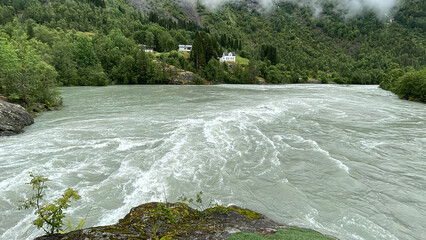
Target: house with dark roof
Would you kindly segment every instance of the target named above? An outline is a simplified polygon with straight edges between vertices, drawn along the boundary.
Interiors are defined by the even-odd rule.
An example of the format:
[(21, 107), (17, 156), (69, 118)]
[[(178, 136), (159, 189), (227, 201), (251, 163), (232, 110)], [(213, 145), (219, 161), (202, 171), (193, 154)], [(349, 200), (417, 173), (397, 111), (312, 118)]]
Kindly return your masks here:
[(236, 61), (236, 53), (234, 52), (224, 52), (221, 58), (220, 57), (220, 62), (231, 62), (235, 63)]

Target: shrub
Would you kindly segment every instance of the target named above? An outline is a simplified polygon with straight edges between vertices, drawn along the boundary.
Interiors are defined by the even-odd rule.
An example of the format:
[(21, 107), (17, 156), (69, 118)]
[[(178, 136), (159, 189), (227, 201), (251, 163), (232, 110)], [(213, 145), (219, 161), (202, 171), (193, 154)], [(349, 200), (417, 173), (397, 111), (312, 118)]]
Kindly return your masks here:
[(29, 173), (32, 179), (28, 184), (32, 186), (32, 188), (36, 193), (29, 198), (23, 201), (22, 200), (23, 204), (19, 206), (19, 209), (35, 208), (35, 215), (37, 215), (37, 219), (33, 222), (39, 229), (41, 228), (48, 234), (58, 233), (62, 231), (63, 223), (65, 216), (64, 210), (70, 207), (71, 200), (77, 200), (81, 198), (77, 191), (69, 188), (65, 191), (61, 197), (51, 203), (44, 201), (45, 193), (45, 189), (47, 189), (46, 182), (51, 180), (40, 175), (34, 175), (33, 173)]

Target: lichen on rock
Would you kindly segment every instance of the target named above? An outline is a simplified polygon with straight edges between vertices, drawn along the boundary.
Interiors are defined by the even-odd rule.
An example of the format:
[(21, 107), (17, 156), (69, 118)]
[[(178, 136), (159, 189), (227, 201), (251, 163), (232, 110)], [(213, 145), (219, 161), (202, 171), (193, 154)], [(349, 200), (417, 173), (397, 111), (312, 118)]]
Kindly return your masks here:
[(258, 213), (235, 206), (224, 207), (222, 206), (217, 206), (200, 211), (192, 208), (184, 203), (154, 203), (147, 203), (131, 209), (127, 215), (116, 224), (108, 226), (93, 227), (64, 234), (58, 234), (43, 236), (36, 239), (39, 240), (58, 240), (81, 239), (101, 240), (106, 239), (122, 240), (127, 239), (156, 239), (160, 240), (179, 239), (206, 240), (204, 239), (219, 240), (227, 239), (236, 233), (241, 232), (255, 233), (265, 237), (274, 234), (280, 229), (284, 229), (289, 228), (289, 226), (276, 223), (272, 220)]

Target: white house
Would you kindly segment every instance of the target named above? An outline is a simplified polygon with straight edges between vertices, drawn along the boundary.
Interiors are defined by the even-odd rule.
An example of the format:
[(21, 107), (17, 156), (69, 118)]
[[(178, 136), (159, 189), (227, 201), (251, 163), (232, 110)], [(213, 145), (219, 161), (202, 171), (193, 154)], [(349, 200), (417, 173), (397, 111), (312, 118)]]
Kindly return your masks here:
[(221, 58), (220, 57), (220, 62), (234, 62), (235, 64), (236, 60), (236, 56), (235, 52), (224, 52)]
[(148, 52), (153, 53), (154, 52), (153, 48), (146, 45), (143, 45), (144, 51), (144, 52)]
[(178, 51), (181, 52), (191, 52), (192, 48), (192, 45), (178, 45), (179, 49)]

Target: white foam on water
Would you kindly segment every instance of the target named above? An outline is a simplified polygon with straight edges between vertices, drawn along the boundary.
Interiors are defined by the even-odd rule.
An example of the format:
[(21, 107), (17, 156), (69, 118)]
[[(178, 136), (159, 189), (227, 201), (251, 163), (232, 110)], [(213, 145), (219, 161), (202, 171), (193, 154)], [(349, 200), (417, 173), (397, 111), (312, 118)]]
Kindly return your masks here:
[(119, 151), (126, 151), (130, 150), (134, 148), (140, 147), (145, 145), (145, 142), (140, 142), (140, 140), (138, 139), (135, 140), (131, 139), (117, 139), (117, 140), (119, 143), (119, 145), (116, 150)]
[[(252, 141), (254, 138), (259, 139), (263, 139), (261, 145), (267, 145), (267, 149), (275, 149), (272, 153), (264, 152), (269, 156), (261, 158), (262, 159), (257, 166), (263, 164), (264, 160), (266, 159), (276, 166), (281, 164), (278, 158), (279, 153), (276, 149), (275, 143), (259, 129), (258, 124), (266, 124), (276, 120), (284, 112), (284, 108), (279, 108), (273, 105), (260, 104), (260, 105), (248, 108), (238, 109), (222, 113), (210, 120), (206, 120), (204, 124), (203, 131), (206, 142), (212, 145), (224, 152), (235, 156), (242, 157), (246, 154), (252, 154), (253, 149), (249, 149), (255, 147), (254, 151), (259, 151), (259, 144), (254, 145)], [(250, 146), (250, 148), (241, 148), (244, 146)], [(255, 141), (259, 143), (259, 140)]]
[(279, 166), (280, 164), (280, 160), (279, 162), (278, 155), (280, 154), (277, 150), (276, 151), (277, 147), (273, 141), (259, 130), (260, 129), (255, 129), (255, 131), (258, 135), (262, 137), (264, 143), (264, 141), (265, 141), (271, 146), (273, 150), (272, 157), (268, 159), (274, 164), (272, 165)]
[[(350, 228), (348, 229), (357, 228), (360, 233), (369, 234), (373, 233), (375, 237), (376, 236), (382, 239), (397, 240), (399, 239), (396, 237), (387, 230), (381, 227), (375, 223), (364, 217), (357, 215), (351, 217), (347, 216), (343, 217), (341, 220), (344, 229)], [(359, 236), (362, 240), (363, 238), (357, 234), (351, 234), (351, 236)]]
[(39, 236), (43, 235), (44, 232), (42, 230), (38, 230), (31, 224), (34, 219), (34, 215), (32, 214), (28, 211), (28, 214), (21, 219), (20, 221), (16, 222), (13, 226), (8, 229), (1, 235), (0, 234), (0, 239), (15, 240), (30, 239), (34, 239)]
[(318, 146), (319, 145), (315, 142), (316, 147), (317, 145), (317, 150), (324, 154), (330, 159), (334, 161), (338, 166), (339, 168), (344, 170), (348, 175), (349, 173), (350, 168), (347, 166), (341, 161), (331, 156), (329, 152), (325, 150)]
[(220, 147), (226, 151), (230, 151), (231, 149), (232, 141), (231, 143), (230, 138), (227, 134), (225, 127), (223, 123), (228, 123), (234, 120), (230, 117), (226, 118), (222, 117), (217, 117), (210, 121), (208, 121), (203, 123), (203, 133), (205, 137), (207, 143), (209, 143), (215, 146)]
[(336, 163), (336, 164), (339, 168), (343, 170), (348, 174), (349, 174), (350, 168), (347, 166), (341, 161), (331, 156), (329, 152), (324, 149), (322, 149), (316, 141), (308, 139), (309, 140), (307, 140), (301, 136), (293, 135), (289, 137), (294, 140), (295, 140), (300, 143), (306, 143), (315, 151), (319, 152), (323, 154), (329, 159)]
[(379, 142), (372, 140), (362, 140), (364, 141), (360, 141), (360, 143), (362, 146), (362, 148), (367, 149), (371, 149), (376, 150), (378, 146), (384, 145), (384, 142), (381, 141)]
[[(155, 173), (146, 172), (146, 173), (132, 165), (128, 162), (122, 162), (118, 170), (106, 179), (104, 183), (99, 186), (105, 185), (117, 187), (122, 189), (120, 198), (123, 198), (123, 202), (119, 204), (119, 207), (114, 209), (103, 212), (101, 219), (98, 224), (101, 225), (116, 223), (117, 219), (124, 217), (125, 214), (128, 213), (129, 209), (137, 205), (137, 203), (142, 203), (147, 201), (156, 200), (152, 198), (150, 199), (146, 196), (152, 196), (152, 188), (157, 186)], [(131, 188), (127, 191), (124, 191), (125, 188)]]
[[(122, 205), (118, 208), (104, 213), (102, 219), (98, 224), (110, 224), (116, 221), (117, 217), (122, 217), (128, 212), (130, 208), (134, 207), (135, 203), (139, 203), (164, 200), (163, 191), (168, 188), (167, 181), (168, 177), (173, 176), (182, 180), (188, 180), (196, 170), (196, 165), (197, 160), (193, 156), (194, 152), (187, 148), (191, 143), (188, 139), (192, 129), (202, 124), (203, 120), (190, 120), (186, 121), (177, 122), (177, 128), (171, 132), (166, 139), (162, 139), (163, 143), (155, 148), (151, 149), (147, 149), (148, 154), (152, 153), (150, 167), (146, 170), (134, 168), (136, 167), (122, 162), (120, 169), (110, 178), (116, 178), (123, 182), (123, 176), (128, 176), (131, 188), (130, 194), (125, 195)], [(162, 154), (158, 154), (160, 151)]]
[[(398, 240), (396, 237), (387, 230), (373, 222), (361, 216), (357, 215), (349, 217), (350, 216), (345, 216), (339, 219), (336, 219), (332, 224), (327, 226), (321, 223), (321, 213), (316, 209), (312, 208), (305, 216), (306, 221), (310, 223), (304, 226), (310, 228), (335, 236), (340, 235), (344, 239), (353, 239), (366, 240), (373, 239), (371, 236), (375, 236), (374, 239), (381, 239)], [(355, 228), (357, 233), (353, 233)], [(369, 234), (374, 233), (374, 235)]]
[[(0, 169), (5, 170), (0, 180), (0, 208), (11, 206), (15, 209), (2, 210), (2, 217), (17, 219), (16, 225), (3, 221), (10, 229), (0, 228), (0, 239), (28, 239), (40, 234), (31, 224), (34, 215), (15, 210), (17, 198), (23, 198), (29, 171), (34, 170), (52, 179), (54, 183), (48, 197), (55, 198), (67, 187), (78, 188), (83, 199), (69, 210), (72, 215), (79, 215), (91, 206), (98, 206), (93, 211), (92, 225), (115, 223), (137, 205), (152, 201), (164, 201), (164, 187), (170, 201), (182, 193), (192, 197), (194, 193), (204, 190), (207, 199), (211, 196), (223, 204), (235, 204), (261, 210), (266, 215), (286, 216), (276, 220), (287, 221), (344, 239), (396, 239), (398, 235), (420, 240), (421, 230), (415, 229), (411, 232), (402, 226), (398, 219), (409, 219), (415, 221), (415, 227), (423, 217), (414, 212), (422, 208), (421, 170), (423, 165), (414, 159), (410, 159), (410, 164), (398, 164), (393, 154), (399, 156), (403, 153), (409, 157), (425, 139), (418, 136), (419, 128), (423, 130), (425, 116), (424, 109), (399, 117), (394, 108), (389, 108), (389, 118), (394, 122), (395, 128), (387, 128), (384, 136), (378, 136), (360, 143), (359, 138), (363, 128), (360, 116), (366, 116), (368, 123), (380, 128), (375, 120), (382, 119), (386, 112), (375, 114), (363, 113), (364, 106), (357, 107), (357, 100), (366, 102), (363, 87), (308, 86), (266, 86), (259, 89), (255, 86), (211, 86), (206, 93), (197, 88), (189, 98), (183, 97), (185, 91), (179, 88), (179, 94), (167, 88), (168, 98), (173, 104), (153, 101), (139, 109), (136, 105), (125, 111), (113, 110), (113, 117), (108, 112), (96, 113), (92, 119), (84, 120), (84, 116), (68, 120), (64, 118), (58, 122), (44, 122), (45, 130), (37, 132), (41, 125), (35, 125), (26, 134), (11, 138), (0, 146)], [(365, 188), (374, 192), (375, 184), (384, 182), (390, 187), (380, 190), (390, 196), (398, 191), (391, 186), (403, 187), (407, 192), (403, 197), (394, 197), (391, 201), (411, 203), (410, 209), (401, 209), (397, 213), (404, 216), (380, 226), (380, 219), (371, 217), (361, 201), (359, 206), (347, 206), (347, 218), (321, 208), (321, 201), (331, 201), (342, 207), (352, 195)], [(388, 148), (389, 166), (398, 166), (401, 172), (410, 170), (412, 174), (403, 174), (402, 182), (399, 171), (393, 171), (391, 180), (387, 177), (375, 178), (377, 174), (358, 174), (362, 172), (375, 170), (363, 168), (379, 150), (384, 151), (384, 145), (373, 145), (393, 134), (400, 135), (411, 141), (401, 143), (401, 147)], [(355, 162), (349, 153), (357, 149), (350, 149), (346, 152), (330, 147), (328, 134), (333, 123), (337, 123), (335, 140), (341, 142), (353, 137), (359, 145), (351, 144), (353, 148), (358, 147), (370, 156), (367, 160), (360, 159)], [(328, 174), (338, 172), (317, 186), (313, 185), (316, 175), (309, 175), (310, 170)], [(380, 212), (383, 204), (378, 198), (368, 200), (368, 209), (374, 209)], [(339, 181), (346, 184), (349, 197), (336, 193), (343, 184), (333, 184)], [(364, 186), (347, 184), (354, 182), (369, 182)], [(347, 100), (348, 92), (360, 96)], [(405, 109), (409, 108), (405, 102), (395, 99)], [(308, 196), (330, 199), (316, 199), (311, 201)], [(399, 142), (395, 139), (389, 146), (395, 146)], [(189, 111), (187, 106), (196, 107), (194, 111)], [(419, 149), (416, 156), (420, 156), (423, 149)], [(204, 100), (214, 99), (213, 104)], [(26, 142), (22, 147), (17, 141)], [(347, 135), (351, 132), (359, 135)], [(402, 234), (397, 227), (404, 230)]]
[(318, 229), (322, 229), (325, 227), (323, 226), (314, 219), (317, 217), (318, 217), (318, 210), (313, 208), (312, 207), (309, 213), (305, 215), (305, 219), (314, 227)]

